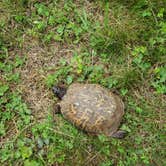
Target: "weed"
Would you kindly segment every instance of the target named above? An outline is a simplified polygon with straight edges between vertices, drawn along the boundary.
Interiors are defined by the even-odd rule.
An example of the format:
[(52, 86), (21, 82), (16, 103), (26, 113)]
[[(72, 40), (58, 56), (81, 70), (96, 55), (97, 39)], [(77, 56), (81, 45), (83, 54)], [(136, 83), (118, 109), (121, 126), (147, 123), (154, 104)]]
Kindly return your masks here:
[[(161, 0), (150, 0), (124, 1), (120, 0), (112, 1), (45, 1), (23, 0), (19, 1), (4, 0), (0, 2), (1, 13), (0, 14), (0, 149), (0, 165), (23, 165), (27, 166), (58, 165), (92, 165), (107, 166), (116, 165), (120, 166), (137, 165), (165, 165), (165, 136), (163, 132), (166, 128), (164, 119), (165, 115), (166, 74), (165, 58), (166, 50), (165, 46), (166, 34), (166, 24), (165, 20), (166, 16), (165, 2)], [(45, 106), (49, 113), (42, 119), (37, 117), (36, 111), (41, 104), (32, 94), (27, 93), (26, 90), (36, 90), (35, 95), (39, 98), (46, 98), (44, 93), (42, 97), (37, 91), (39, 87), (51, 91), (51, 86), (61, 84), (67, 87), (74, 82), (91, 83), (96, 83), (108, 88), (122, 96), (125, 104), (125, 114), (120, 129), (128, 131), (128, 136), (122, 140), (118, 140), (106, 137), (102, 135), (96, 136), (91, 136), (76, 128), (60, 115), (52, 115), (53, 108), (48, 101)], [(57, 65), (53, 66), (53, 62), (49, 59), (54, 59), (57, 55)], [(34, 99), (33, 103), (30, 103), (26, 100), (27, 96)], [(38, 50), (45, 52), (40, 56), (37, 54)], [(70, 58), (68, 56), (70, 49), (73, 53)], [(22, 88), (22, 81), (24, 81), (26, 89)], [(50, 95), (51, 100), (58, 101)], [(36, 110), (31, 109), (32, 105)], [(44, 111), (42, 107), (39, 111)], [(29, 53), (33, 56), (28, 57)], [(54, 51), (50, 51), (53, 47)]]

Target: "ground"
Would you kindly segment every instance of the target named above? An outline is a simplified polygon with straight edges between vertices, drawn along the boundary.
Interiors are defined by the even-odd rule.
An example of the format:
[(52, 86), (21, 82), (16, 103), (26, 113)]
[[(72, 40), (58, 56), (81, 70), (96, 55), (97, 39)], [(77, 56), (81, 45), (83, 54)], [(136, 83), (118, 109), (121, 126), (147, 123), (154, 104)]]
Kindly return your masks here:
[[(142, 0), (124, 1), (120, 0), (106, 1), (75, 1), (71, 0), (67, 1), (48, 0), (43, 1), (33, 0), (2, 0), (0, 3), (0, 148), (0, 161), (1, 165), (21, 165), (30, 166), (55, 165), (59, 166), (64, 165), (75, 165), (82, 166), (86, 165), (95, 166), (126, 166), (134, 165), (138, 166), (147, 165), (162, 166), (166, 165), (166, 146), (165, 142), (166, 118), (166, 45), (166, 3), (162, 0)], [(107, 88), (121, 97), (125, 104), (125, 113), (120, 128), (128, 131), (128, 135), (125, 139), (121, 140), (105, 137), (104, 135), (92, 136), (76, 128), (63, 118), (63, 116), (54, 114), (55, 106), (58, 100), (53, 94), (51, 88), (55, 85), (62, 85), (67, 87), (74, 82), (91, 83), (96, 83)]]

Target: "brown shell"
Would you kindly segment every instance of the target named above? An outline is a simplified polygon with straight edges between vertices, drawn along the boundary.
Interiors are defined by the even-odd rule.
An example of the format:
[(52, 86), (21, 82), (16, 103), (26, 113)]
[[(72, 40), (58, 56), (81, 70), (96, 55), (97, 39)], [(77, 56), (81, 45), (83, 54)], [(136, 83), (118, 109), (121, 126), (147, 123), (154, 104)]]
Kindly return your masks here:
[(110, 92), (106, 89), (98, 85), (94, 84), (82, 84), (76, 83), (71, 85), (70, 85), (65, 96), (63, 98), (60, 104), (61, 107), (61, 111), (65, 118), (67, 119), (76, 126), (82, 129), (87, 132), (94, 134), (104, 134), (108, 136), (111, 136), (118, 128), (121, 120), (124, 113), (124, 105), (121, 99), (116, 95)]

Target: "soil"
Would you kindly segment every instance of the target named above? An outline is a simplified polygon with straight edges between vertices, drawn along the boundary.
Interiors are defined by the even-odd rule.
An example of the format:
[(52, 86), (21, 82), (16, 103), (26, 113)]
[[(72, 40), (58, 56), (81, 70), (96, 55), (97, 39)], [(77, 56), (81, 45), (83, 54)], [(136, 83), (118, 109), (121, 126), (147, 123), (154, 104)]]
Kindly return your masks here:
[(55, 104), (55, 100), (53, 99), (53, 95), (52, 90), (47, 88), (44, 81), (45, 81), (46, 76), (50, 73), (48, 73), (48, 69), (55, 69), (58, 65), (60, 59), (64, 57), (69, 60), (72, 56), (72, 51), (68, 48), (65, 46), (54, 43), (54, 45), (50, 45), (46, 47), (39, 45), (41, 44), (36, 41), (32, 41), (34, 42), (26, 42), (24, 50), (24, 55), (26, 55), (26, 59), (25, 64), (20, 70), (21, 78), (22, 82), (18, 85), (18, 89), (21, 90), (23, 99), (25, 100), (32, 112), (32, 113), (36, 119), (43, 119), (47, 116), (48, 112), (53, 110)]

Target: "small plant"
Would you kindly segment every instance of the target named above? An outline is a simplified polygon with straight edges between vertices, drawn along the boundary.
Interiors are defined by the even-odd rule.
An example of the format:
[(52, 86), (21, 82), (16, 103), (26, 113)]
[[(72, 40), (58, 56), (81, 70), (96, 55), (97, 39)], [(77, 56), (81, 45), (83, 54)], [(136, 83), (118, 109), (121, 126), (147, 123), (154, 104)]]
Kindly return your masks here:
[(166, 66), (162, 66), (164, 67), (159, 67), (154, 70), (155, 75), (155, 79), (153, 80), (152, 85), (157, 91), (157, 93), (161, 94), (165, 94), (166, 92), (166, 84), (165, 86), (166, 80)]
[(142, 71), (146, 71), (147, 69), (151, 67), (151, 66), (150, 62), (143, 62), (146, 60), (147, 52), (147, 48), (145, 47), (136, 47), (133, 52), (132, 55), (134, 56), (133, 63), (135, 63)]
[[(0, 165), (23, 165), (27, 166), (64, 165), (94, 165), (105, 166), (156, 165), (165, 166), (165, 136), (163, 132), (166, 128), (164, 121), (165, 114), (166, 74), (165, 57), (166, 53), (166, 49), (165, 45), (166, 41), (166, 3), (162, 0), (148, 0), (126, 1), (119, 0), (105, 1), (55, 1), (17, 0), (13, 1), (9, 0), (4, 0), (0, 2), (0, 120)], [(87, 135), (68, 122), (60, 115), (52, 115), (54, 108), (50, 101), (54, 100), (50, 94), (51, 88), (54, 84), (64, 84), (66, 87), (74, 82), (91, 83), (96, 83), (108, 88), (116, 93), (120, 94), (125, 104), (125, 114), (121, 128), (128, 131), (127, 137), (122, 140), (111, 139), (102, 135), (96, 136)], [(35, 89), (37, 93), (35, 99), (32, 103), (26, 100), (29, 94), (25, 91)], [(47, 97), (47, 90), (49, 90), (47, 103), (38, 103), (36, 98)], [(49, 114), (42, 118), (38, 118), (38, 114), (43, 113), (43, 108), (47, 109)], [(27, 85), (27, 90), (22, 87), (22, 81)], [(56, 63), (50, 59), (55, 58)], [(38, 94), (38, 90), (43, 92)], [(29, 76), (33, 78), (30, 81)], [(73, 51), (73, 55), (69, 52)], [(24, 78), (28, 80), (21, 80)]]

